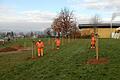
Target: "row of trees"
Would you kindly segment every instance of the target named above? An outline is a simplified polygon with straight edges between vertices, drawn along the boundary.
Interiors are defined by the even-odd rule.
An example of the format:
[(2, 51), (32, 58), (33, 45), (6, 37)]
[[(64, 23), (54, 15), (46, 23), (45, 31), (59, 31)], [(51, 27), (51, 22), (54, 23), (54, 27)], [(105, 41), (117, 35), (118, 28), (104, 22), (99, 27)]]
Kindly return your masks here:
[[(51, 32), (55, 32), (52, 34), (57, 33), (57, 35), (59, 38), (61, 33), (62, 37), (68, 38), (69, 37), (73, 38), (77, 37), (81, 37), (81, 34), (78, 28), (75, 16), (74, 17), (73, 11), (68, 10), (70, 9), (65, 8), (60, 11), (60, 12), (56, 17), (53, 22), (51, 26), (51, 28), (47, 28), (45, 31), (48, 35), (52, 36)], [(94, 24), (93, 29), (94, 27), (94, 33), (96, 33), (96, 32), (97, 28), (96, 30), (97, 24), (100, 22), (97, 22), (101, 20), (99, 20), (99, 16), (97, 15), (96, 15), (91, 19), (91, 24)]]

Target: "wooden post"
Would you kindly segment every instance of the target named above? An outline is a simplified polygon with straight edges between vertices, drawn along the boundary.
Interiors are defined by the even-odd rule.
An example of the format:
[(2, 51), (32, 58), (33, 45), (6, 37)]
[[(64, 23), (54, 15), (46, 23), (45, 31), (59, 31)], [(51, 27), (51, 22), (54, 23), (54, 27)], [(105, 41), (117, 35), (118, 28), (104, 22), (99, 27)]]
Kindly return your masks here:
[(99, 59), (99, 55), (98, 44), (98, 34), (96, 34), (96, 59), (98, 60)]
[(54, 40), (55, 41), (53, 37), (52, 39), (52, 49), (54, 49), (54, 42), (55, 44)]
[(32, 41), (32, 60), (34, 57), (34, 41)]
[(51, 43), (50, 36), (48, 40), (48, 45), (52, 44)]
[(98, 60), (99, 59), (99, 55), (98, 44), (98, 28), (95, 29), (96, 41), (96, 59)]
[(64, 45), (64, 38), (62, 36), (62, 45)]
[(33, 45), (34, 46), (33, 50), (34, 48), (34, 52), (35, 58), (37, 56), (36, 51), (36, 47), (37, 46)]

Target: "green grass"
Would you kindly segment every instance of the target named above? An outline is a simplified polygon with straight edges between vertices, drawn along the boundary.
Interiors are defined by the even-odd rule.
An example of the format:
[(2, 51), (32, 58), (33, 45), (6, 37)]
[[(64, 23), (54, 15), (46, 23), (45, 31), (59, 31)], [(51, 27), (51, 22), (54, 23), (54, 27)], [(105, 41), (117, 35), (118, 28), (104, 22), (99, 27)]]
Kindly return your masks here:
[[(90, 40), (86, 39), (80, 39), (73, 41), (70, 43), (66, 43), (63, 45), (62, 45), (60, 50), (56, 51), (51, 50), (50, 48), (52, 47), (51, 45), (47, 45), (47, 39), (43, 39), (45, 42), (45, 47), (46, 45), (45, 51), (47, 51), (48, 53), (45, 52), (45, 55), (39, 59), (35, 60), (28, 59), (28, 57), (31, 57), (31, 51), (25, 51), (17, 53), (0, 53), (0, 80), (119, 80), (120, 78), (120, 44), (120, 40), (110, 39), (100, 39), (99, 42), (99, 51), (100, 49), (99, 56), (102, 57), (107, 57), (109, 60), (110, 61), (106, 64), (100, 64), (96, 65), (86, 64), (87, 60), (95, 57), (95, 51), (93, 51), (89, 50), (89, 48)], [(26, 43), (30, 48), (31, 44), (31, 41), (26, 39), (27, 43)], [(21, 40), (16, 43), (17, 44), (24, 44), (22, 43), (26, 41)]]

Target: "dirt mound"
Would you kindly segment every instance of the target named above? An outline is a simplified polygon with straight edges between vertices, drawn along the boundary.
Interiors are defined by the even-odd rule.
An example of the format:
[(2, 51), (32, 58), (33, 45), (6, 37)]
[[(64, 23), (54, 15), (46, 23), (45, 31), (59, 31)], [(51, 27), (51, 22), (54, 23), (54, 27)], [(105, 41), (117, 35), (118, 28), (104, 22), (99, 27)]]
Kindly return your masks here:
[(17, 51), (18, 49), (13, 48), (9, 47), (1, 49), (0, 48), (0, 52), (6, 52), (13, 51)]
[(107, 64), (108, 62), (108, 58), (99, 58), (99, 60), (95, 59), (97, 58), (91, 58), (93, 59), (89, 59), (87, 62), (87, 64)]
[(23, 48), (23, 46), (19, 45), (13, 45), (10, 47), (8, 47), (0, 49), (0, 52), (7, 52), (14, 51), (18, 51), (18, 50)]

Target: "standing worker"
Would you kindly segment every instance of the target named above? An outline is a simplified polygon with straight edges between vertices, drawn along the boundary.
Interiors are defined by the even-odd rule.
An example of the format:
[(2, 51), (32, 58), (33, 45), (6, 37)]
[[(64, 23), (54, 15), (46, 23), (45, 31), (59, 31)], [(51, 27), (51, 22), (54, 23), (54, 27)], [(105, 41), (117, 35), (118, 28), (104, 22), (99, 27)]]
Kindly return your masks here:
[(57, 37), (55, 41), (57, 49), (61, 48), (60, 47), (60, 42), (61, 44), (59, 37)]
[(36, 43), (36, 46), (38, 49), (37, 48), (38, 52), (38, 57), (43, 56), (44, 50), (44, 43), (40, 40)]
[(91, 48), (94, 49), (95, 47), (95, 41), (96, 43), (95, 37), (93, 32), (91, 35)]

